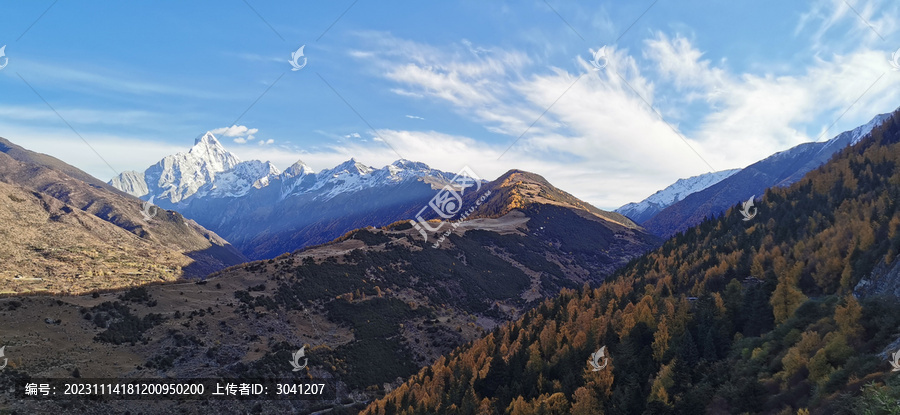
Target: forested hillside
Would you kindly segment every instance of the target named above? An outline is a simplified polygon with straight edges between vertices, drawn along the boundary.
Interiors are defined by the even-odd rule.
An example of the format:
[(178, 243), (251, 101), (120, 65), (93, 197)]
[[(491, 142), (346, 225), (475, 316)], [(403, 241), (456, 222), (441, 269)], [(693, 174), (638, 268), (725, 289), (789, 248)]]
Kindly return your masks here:
[[(871, 296), (859, 299), (852, 295), (853, 288), (883, 261), (883, 269), (895, 263), (900, 247), (900, 121), (897, 113), (861, 142), (838, 153), (835, 158), (790, 187), (771, 189), (757, 203), (758, 215), (746, 222), (735, 208), (671, 238), (662, 247), (630, 263), (597, 289), (566, 290), (556, 299), (548, 300), (516, 322), (507, 324), (425, 368), (385, 398), (367, 407), (367, 414), (494, 413), (527, 414), (651, 414), (748, 413), (795, 414), (896, 413), (900, 384), (886, 359), (887, 348), (900, 334), (900, 304), (895, 296)], [(592, 372), (588, 356), (605, 344), (610, 364), (602, 370)]]

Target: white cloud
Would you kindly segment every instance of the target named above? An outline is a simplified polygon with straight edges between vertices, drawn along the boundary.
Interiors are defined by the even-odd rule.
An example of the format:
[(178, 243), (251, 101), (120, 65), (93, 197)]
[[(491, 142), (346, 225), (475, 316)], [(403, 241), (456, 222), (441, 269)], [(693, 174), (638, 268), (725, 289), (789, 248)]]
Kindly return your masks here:
[(478, 46), (474, 46), (472, 42), (464, 38), (461, 42), (472, 54), (476, 56), (480, 56), (484, 54), (493, 52), (494, 50)]
[[(608, 48), (607, 53), (611, 66), (624, 75), (625, 81), (612, 71), (594, 72), (588, 62), (578, 58), (582, 73), (573, 73), (554, 67), (549, 73), (523, 77), (519, 75), (529, 62), (523, 53), (507, 51), (480, 59), (456, 56), (437, 49), (423, 46), (409, 48), (418, 52), (407, 61), (392, 57), (378, 64), (387, 66), (384, 76), (400, 84), (400, 89), (444, 101), (493, 132), (507, 135), (508, 139), (488, 151), (480, 147), (477, 157), (469, 154), (492, 173), (498, 175), (510, 168), (523, 168), (553, 176), (562, 181), (554, 183), (601, 206), (614, 207), (626, 200), (639, 199), (671, 183), (673, 175), (694, 175), (707, 170), (671, 130), (631, 89), (652, 102), (654, 86), (641, 76), (636, 63), (625, 51)], [(440, 157), (454, 152), (435, 146), (404, 146), (384, 132), (379, 134), (407, 158), (425, 160), (430, 153)], [(633, 176), (617, 190), (601, 189), (596, 186), (599, 177), (618, 177), (622, 169), (634, 169), (639, 166), (643, 174)], [(497, 158), (527, 129), (526, 133), (498, 163)], [(431, 153), (431, 148), (441, 148), (441, 152)], [(647, 144), (638, 146), (636, 137)], [(566, 175), (552, 172), (569, 171)]]
[(249, 62), (263, 62), (282, 63), (282, 64), (287, 62), (286, 58), (278, 56), (265, 56), (257, 54), (251, 53), (224, 53), (228, 56), (233, 56)]
[[(254, 135), (258, 132), (258, 128), (251, 128), (241, 125), (233, 125), (230, 127), (217, 128), (210, 131), (215, 135), (225, 137), (234, 137), (232, 141), (238, 144), (245, 144), (256, 139)], [(263, 140), (258, 143), (262, 145), (266, 144)]]
[(796, 75), (754, 74), (732, 74), (701, 60), (702, 54), (683, 37), (671, 39), (661, 34), (647, 42), (648, 48), (645, 54), (653, 61), (664, 79), (671, 79), (677, 87), (686, 89), (715, 103), (700, 121), (699, 126), (691, 135), (710, 156), (714, 165), (742, 166), (776, 152), (804, 142), (829, 139), (844, 130), (837, 128), (826, 131), (827, 127), (845, 112), (843, 125), (850, 128), (866, 122), (879, 111), (894, 110), (900, 98), (896, 85), (898, 78), (884, 75), (888, 68), (883, 52), (862, 47), (846, 55), (833, 55), (829, 60), (819, 59), (812, 61)]
[(712, 67), (709, 60), (702, 60), (703, 53), (694, 47), (689, 40), (681, 36), (670, 39), (665, 33), (658, 32), (656, 37), (645, 41), (646, 47), (644, 51), (644, 57), (656, 63), (659, 71), (663, 79), (673, 81), (678, 89), (695, 88), (709, 88), (723, 85), (726, 75), (723, 69)]
[(258, 128), (250, 128), (246, 126), (240, 125), (232, 125), (231, 127), (227, 127), (217, 128), (210, 131), (215, 135), (221, 135), (225, 137), (241, 137), (250, 135), (258, 133)]
[(415, 98), (424, 98), (425, 96), (424, 94), (416, 93), (397, 88), (393, 88), (389, 90), (398, 95), (410, 97)]
[(425, 118), (418, 116), (410, 115), (406, 115), (406, 117), (412, 119), (425, 120)]

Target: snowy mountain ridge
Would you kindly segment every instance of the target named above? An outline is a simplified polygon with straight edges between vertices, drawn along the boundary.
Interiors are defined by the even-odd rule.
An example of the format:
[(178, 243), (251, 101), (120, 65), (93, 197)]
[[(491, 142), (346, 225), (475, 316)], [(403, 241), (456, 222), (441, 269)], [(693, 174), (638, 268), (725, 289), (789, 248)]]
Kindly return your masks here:
[(272, 163), (253, 160), (244, 162), (238, 157), (225, 149), (210, 131), (195, 140), (195, 144), (189, 151), (167, 156), (144, 172), (126, 171), (112, 179), (109, 184), (125, 192), (146, 200), (153, 196), (157, 202), (165, 201), (173, 205), (186, 204), (193, 198), (237, 198), (246, 196), (253, 189), (261, 189), (280, 182), (279, 200), (298, 195), (311, 194), (313, 200), (328, 200), (342, 194), (356, 192), (366, 189), (394, 185), (410, 180), (420, 180), (430, 176), (444, 182), (454, 177), (448, 173), (435, 170), (423, 163), (401, 160), (379, 169), (363, 164), (353, 158), (337, 166), (317, 173), (300, 160), (282, 173)]
[(855, 145), (866, 136), (871, 133), (873, 129), (879, 126), (892, 116), (889, 112), (884, 114), (880, 114), (876, 116), (866, 124), (860, 126), (852, 130), (842, 133), (828, 141), (830, 143), (838, 143), (842, 138), (849, 136), (850, 140), (849, 145)]
[(622, 214), (639, 224), (671, 205), (683, 199), (691, 194), (705, 189), (737, 173), (741, 169), (732, 169), (708, 173), (678, 180), (670, 186), (656, 192), (640, 202), (626, 204), (614, 211)]
[(340, 195), (387, 186), (394, 186), (411, 180), (418, 181), (430, 178), (437, 182), (447, 182), (453, 178), (452, 174), (432, 169), (427, 164), (402, 159), (379, 169), (363, 164), (353, 158), (332, 168), (316, 172), (302, 161), (298, 161), (282, 173), (272, 163), (255, 160), (244, 161), (224, 148), (212, 133), (208, 132), (195, 140), (194, 145), (190, 150), (165, 157), (142, 173), (134, 171), (126, 171), (113, 178), (109, 184), (127, 193), (147, 200), (152, 196), (156, 202), (169, 203), (172, 207), (183, 206), (198, 198), (238, 198), (246, 196), (254, 189), (260, 189), (278, 183), (278, 201), (294, 196), (307, 195), (313, 200), (326, 201)]
[(432, 169), (425, 164), (401, 159), (387, 166), (377, 169), (363, 164), (353, 158), (331, 169), (326, 169), (315, 175), (315, 184), (309, 188), (302, 191), (297, 191), (298, 187), (290, 194), (283, 194), (282, 198), (298, 194), (319, 192), (313, 199), (328, 200), (341, 194), (360, 191), (365, 189), (396, 185), (411, 180), (418, 180), (430, 177), (443, 181), (448, 181), (453, 178), (452, 174)]
[(765, 158), (744, 168), (725, 179), (707, 188), (691, 194), (673, 204), (640, 224), (654, 234), (665, 238), (699, 223), (705, 219), (723, 212), (750, 197), (762, 195), (770, 187), (786, 187), (801, 180), (806, 174), (824, 164), (838, 152), (859, 142), (871, 134), (874, 129), (890, 119), (891, 114), (882, 114), (874, 117), (868, 122), (853, 129), (838, 134), (829, 140), (803, 143)]
[[(892, 115), (889, 113), (878, 115), (865, 124), (839, 134), (825, 142), (813, 142), (803, 143), (789, 149), (775, 153), (761, 161), (774, 163), (784, 160), (796, 159), (800, 167), (794, 172), (774, 184), (778, 186), (786, 186), (800, 179), (805, 173), (823, 163), (837, 150), (857, 143)], [(743, 169), (732, 169), (700, 175), (685, 179), (680, 179), (664, 189), (657, 192), (640, 202), (626, 204), (614, 211), (624, 215), (641, 225), (668, 207), (681, 201), (692, 194), (701, 192), (737, 174)]]
[(259, 189), (268, 186), (272, 180), (282, 174), (272, 163), (253, 160), (252, 161), (242, 162), (238, 164), (231, 169), (218, 173), (212, 181), (205, 184), (192, 196), (201, 197), (240, 197), (246, 195), (253, 188)]

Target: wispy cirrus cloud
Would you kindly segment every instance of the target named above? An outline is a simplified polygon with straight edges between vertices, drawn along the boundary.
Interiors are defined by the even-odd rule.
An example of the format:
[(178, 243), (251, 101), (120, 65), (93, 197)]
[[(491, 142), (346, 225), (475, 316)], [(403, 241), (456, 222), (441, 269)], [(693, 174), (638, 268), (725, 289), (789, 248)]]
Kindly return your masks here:
[[(889, 0), (816, 0), (810, 3), (809, 10), (801, 15), (794, 30), (794, 36), (810, 38), (810, 46), (813, 50), (825, 53), (837, 51), (843, 53), (861, 46), (872, 48), (878, 45), (884, 48), (886, 42), (894, 39), (900, 28), (900, 3)], [(839, 32), (839, 36), (834, 36), (835, 32)]]
[[(683, 173), (697, 173), (697, 168), (678, 166), (673, 154), (691, 157), (690, 151), (644, 101), (653, 102), (654, 92), (652, 83), (642, 76), (638, 64), (628, 51), (609, 48), (610, 63), (617, 71), (594, 72), (586, 60), (575, 58), (579, 71), (575, 72), (553, 67), (525, 76), (521, 75), (531, 63), (523, 51), (504, 51), (498, 56), (483, 56), (462, 55), (442, 49), (424, 46), (410, 47), (408, 41), (397, 41), (416, 51), (411, 59), (398, 61), (395, 56), (378, 63), (385, 66), (384, 77), (396, 82), (395, 88), (448, 103), (458, 112), (466, 115), (489, 131), (508, 136), (507, 145), (524, 132), (529, 131), (504, 158), (510, 167), (521, 162), (531, 154), (539, 154), (571, 167), (573, 162), (589, 164), (592, 172), (613, 175), (612, 170), (640, 163), (655, 166), (648, 169), (670, 173), (672, 167)], [(647, 146), (635, 145), (635, 135), (653, 143)], [(571, 90), (561, 97), (561, 93), (571, 86)]]
[(897, 77), (883, 76), (889, 68), (884, 51), (861, 47), (851, 53), (812, 60), (795, 75), (733, 73), (702, 60), (700, 51), (681, 36), (671, 38), (659, 33), (647, 42), (646, 56), (657, 65), (661, 81), (672, 81), (679, 89), (690, 90), (696, 96), (705, 96), (712, 104), (690, 134), (718, 161), (739, 166), (803, 142), (828, 139), (838, 134), (841, 130), (825, 130), (842, 115), (861, 124), (876, 114), (873, 108), (883, 111), (893, 110), (900, 101)]
[[(172, 121), (170, 117), (166, 114), (142, 110), (131, 110), (93, 109), (76, 107), (62, 106), (56, 109), (59, 113), (74, 123), (81, 124), (106, 125), (117, 126), (152, 125), (161, 123), (165, 120)], [(46, 106), (26, 105), (0, 105), (0, 119), (19, 122), (31, 121), (52, 122), (59, 122), (58, 114)]]
[[(496, 165), (519, 166), (533, 162), (532, 154), (541, 154), (541, 159), (571, 172), (579, 170), (606, 177), (629, 176), (623, 186), (645, 195), (672, 182), (672, 177), (686, 177), (710, 170), (704, 161), (719, 169), (741, 167), (802, 142), (815, 140), (822, 133), (827, 140), (841, 131), (824, 131), (840, 115), (863, 124), (878, 111), (892, 110), (900, 100), (895, 78), (874, 82), (888, 67), (883, 51), (860, 47), (849, 53), (815, 59), (787, 74), (779, 74), (777, 65), (770, 73), (739, 72), (705, 58), (702, 50), (685, 36), (654, 31), (637, 51), (608, 47), (608, 69), (595, 72), (583, 56), (574, 57), (575, 70), (552, 66), (541, 67), (523, 51), (482, 48), (479, 54), (458, 52), (475, 47), (472, 42), (438, 48), (382, 34), (374, 37), (383, 50), (365, 52), (365, 58), (381, 69), (380, 76), (392, 82), (389, 89), (402, 96), (443, 103), (491, 132), (508, 136), (510, 143), (527, 130), (502, 163), (485, 162), (488, 170), (499, 171)], [(581, 190), (587, 199), (602, 205), (624, 195), (609, 197), (590, 190)], [(565, 187), (591, 189), (564, 182), (575, 178), (570, 172), (561, 184)], [(681, 110), (686, 105), (700, 105), (700, 114)], [(405, 149), (392, 142), (403, 153), (418, 157), (417, 149)]]
[(76, 69), (70, 67), (33, 61), (28, 59), (18, 58), (16, 62), (16, 70), (26, 75), (29, 81), (37, 85), (49, 85), (56, 88), (96, 94), (100, 91), (111, 92), (141, 96), (152, 95), (186, 96), (195, 98), (212, 99), (223, 99), (232, 97), (224, 91), (212, 91), (193, 88), (186, 85), (177, 85), (161, 82), (152, 82), (135, 78), (122, 77), (122, 71), (109, 71), (102, 68), (97, 68), (93, 71)]

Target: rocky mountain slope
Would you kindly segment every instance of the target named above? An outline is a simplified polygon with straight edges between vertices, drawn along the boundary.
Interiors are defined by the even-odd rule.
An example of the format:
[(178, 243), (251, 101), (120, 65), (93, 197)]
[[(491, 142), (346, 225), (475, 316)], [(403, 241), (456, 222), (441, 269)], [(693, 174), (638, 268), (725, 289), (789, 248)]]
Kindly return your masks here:
[[(475, 212), (475, 217), (494, 217), (503, 215), (515, 209), (527, 208), (533, 205), (549, 205), (566, 207), (581, 214), (588, 213), (592, 217), (601, 219), (631, 229), (641, 228), (628, 218), (618, 213), (601, 210), (552, 185), (539, 175), (519, 170), (511, 170), (497, 179), (485, 185), (483, 191), (492, 193), (492, 197)], [(469, 194), (467, 202), (471, 204), (471, 200), (477, 198), (480, 194)]]
[[(243, 262), (247, 259), (220, 237), (176, 213), (160, 210), (124, 193), (57, 159), (29, 151), (4, 139), (0, 139), (0, 234), (0, 254), (4, 266), (0, 273), (1, 293), (77, 293), (168, 281), (184, 277), (199, 277), (231, 265)], [(153, 217), (149, 221), (144, 218), (144, 212)]]

